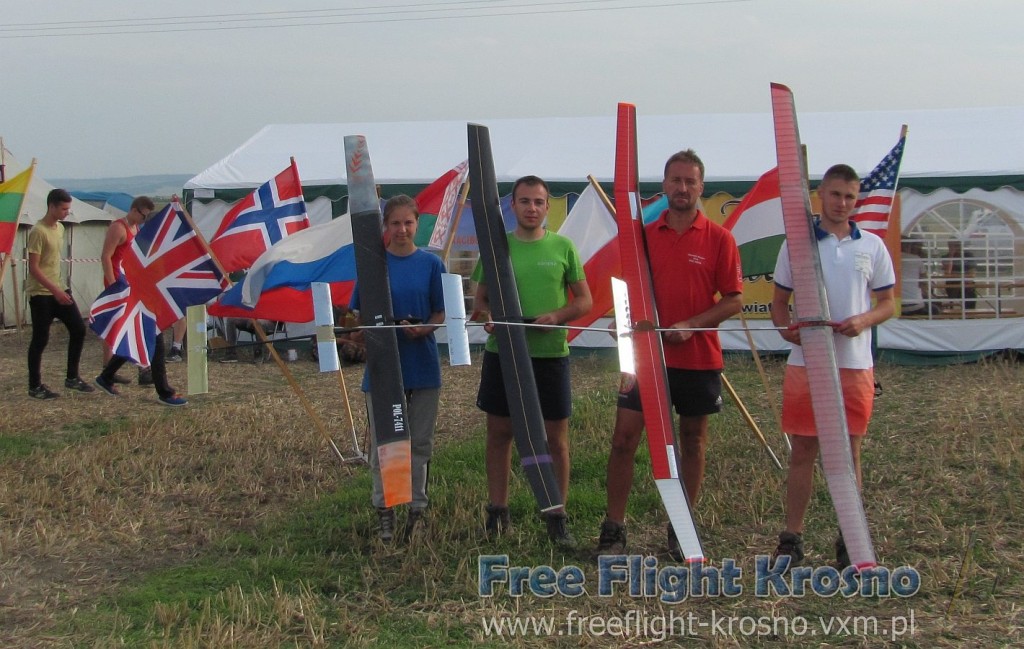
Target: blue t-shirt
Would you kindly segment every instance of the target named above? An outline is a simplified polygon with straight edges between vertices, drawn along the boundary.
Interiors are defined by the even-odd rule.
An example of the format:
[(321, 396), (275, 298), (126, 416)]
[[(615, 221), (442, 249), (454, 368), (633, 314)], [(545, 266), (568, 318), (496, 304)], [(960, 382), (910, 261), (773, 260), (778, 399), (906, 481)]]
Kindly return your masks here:
[[(425, 323), (433, 313), (445, 311), (441, 275), (446, 269), (438, 256), (422, 250), (416, 250), (413, 254), (404, 257), (387, 252), (387, 263), (393, 312), (396, 322), (411, 318), (418, 319)], [(400, 358), (404, 389), (409, 390), (441, 387), (441, 375), (437, 344), (433, 333), (423, 338), (411, 339), (400, 328), (396, 333)], [(359, 310), (358, 281), (352, 293), (351, 308)], [(369, 391), (368, 375), (364, 372), (362, 391)]]

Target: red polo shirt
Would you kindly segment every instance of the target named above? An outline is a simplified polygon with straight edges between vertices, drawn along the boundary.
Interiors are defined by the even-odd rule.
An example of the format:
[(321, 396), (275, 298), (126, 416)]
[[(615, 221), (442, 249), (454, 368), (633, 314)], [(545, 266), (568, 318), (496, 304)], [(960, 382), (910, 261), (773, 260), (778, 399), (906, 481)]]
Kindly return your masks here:
[[(708, 310), (718, 301), (718, 295), (743, 292), (740, 256), (734, 238), (731, 233), (699, 212), (692, 226), (680, 234), (666, 224), (666, 211), (655, 221), (646, 226), (646, 237), (660, 327), (667, 327)], [(697, 332), (683, 344), (664, 344), (666, 366), (679, 369), (700, 370), (720, 370), (724, 366), (720, 341), (716, 331)]]

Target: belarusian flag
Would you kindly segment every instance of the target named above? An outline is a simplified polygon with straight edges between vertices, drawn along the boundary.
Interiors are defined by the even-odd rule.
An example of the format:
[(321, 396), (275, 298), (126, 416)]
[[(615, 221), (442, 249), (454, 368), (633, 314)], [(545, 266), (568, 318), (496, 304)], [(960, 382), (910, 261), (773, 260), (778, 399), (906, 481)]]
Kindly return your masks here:
[(0, 253), (7, 255), (11, 253), (17, 228), (21, 208), (30, 183), (33, 167), (29, 168), (5, 182), (0, 184)]
[[(421, 217), (425, 215), (435, 215), (436, 219), (429, 233), (429, 240), (425, 239), (428, 228), (422, 228), (417, 232), (416, 243), (437, 250), (443, 250), (446, 244), (456, 209), (459, 192), (468, 174), (468, 159), (444, 174), (419, 193), (415, 198)], [(427, 226), (426, 219), (421, 219), (422, 225)]]
[(741, 257), (742, 273), (744, 277), (773, 273), (781, 245), (785, 238), (783, 223), (778, 171), (777, 167), (762, 175), (733, 211), (723, 225), (731, 231), (737, 243)]

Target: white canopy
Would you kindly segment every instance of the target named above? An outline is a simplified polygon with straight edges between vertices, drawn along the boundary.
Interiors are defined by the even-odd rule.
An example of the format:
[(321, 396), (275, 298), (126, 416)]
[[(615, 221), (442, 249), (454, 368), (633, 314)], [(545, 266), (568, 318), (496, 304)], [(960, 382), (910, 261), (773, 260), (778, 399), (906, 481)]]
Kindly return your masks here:
[[(897, 141), (901, 124), (909, 124), (908, 143), (901, 170), (901, 179), (1017, 175), (1024, 174), (1024, 107), (817, 113), (800, 113), (801, 138), (808, 148), (810, 175), (819, 177), (829, 165), (843, 161), (867, 173)], [(252, 188), (267, 181), (287, 165), (290, 155), (295, 157), (304, 186), (346, 184), (342, 142), (345, 135), (366, 135), (377, 182), (384, 184), (426, 184), (466, 157), (466, 121), (443, 121), (310, 124), (270, 124), (234, 151), (187, 182), (185, 190)], [(708, 182), (753, 181), (776, 164), (771, 113), (693, 114), (637, 117), (641, 182), (661, 182), (663, 161), (680, 148), (694, 148), (706, 164)], [(522, 175), (535, 174), (553, 182), (584, 182), (589, 173), (606, 182), (613, 179), (615, 116), (479, 120), (489, 127), (498, 182), (511, 182)]]

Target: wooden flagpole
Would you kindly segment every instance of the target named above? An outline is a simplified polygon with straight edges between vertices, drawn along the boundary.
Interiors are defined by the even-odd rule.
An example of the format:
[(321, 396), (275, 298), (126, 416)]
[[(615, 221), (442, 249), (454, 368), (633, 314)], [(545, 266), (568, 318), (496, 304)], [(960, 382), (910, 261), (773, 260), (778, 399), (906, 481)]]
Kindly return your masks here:
[[(254, 331), (268, 351), (302, 405), (307, 414), (313, 422), (315, 427), (339, 459), (344, 462), (344, 457), (329, 434), (324, 424), (313, 408), (311, 403), (299, 384), (277, 352), (262, 328), (255, 319), (251, 319)], [(228, 274), (205, 238), (199, 231), (187, 209), (178, 201), (178, 197), (174, 196), (172, 200), (179, 203), (184, 217), (186, 221), (196, 234), (198, 240), (219, 271), (227, 278)]]
[[(781, 469), (783, 468), (775, 454), (768, 443), (764, 435), (749, 413), (739, 396), (732, 387), (723, 371), (722, 376), (723, 384), (737, 405), (744, 419), (751, 431), (755, 433), (761, 443), (776, 465)], [(596, 179), (593, 175), (588, 175), (588, 180), (598, 193), (605, 206), (613, 216), (616, 214), (615, 207)]]

